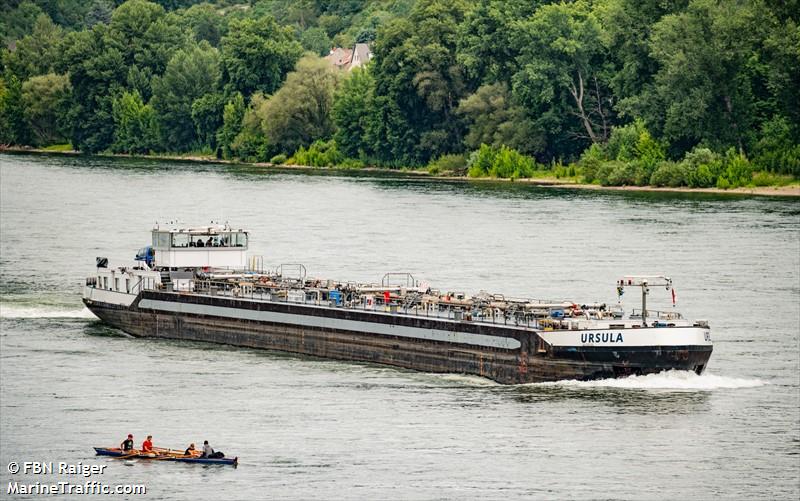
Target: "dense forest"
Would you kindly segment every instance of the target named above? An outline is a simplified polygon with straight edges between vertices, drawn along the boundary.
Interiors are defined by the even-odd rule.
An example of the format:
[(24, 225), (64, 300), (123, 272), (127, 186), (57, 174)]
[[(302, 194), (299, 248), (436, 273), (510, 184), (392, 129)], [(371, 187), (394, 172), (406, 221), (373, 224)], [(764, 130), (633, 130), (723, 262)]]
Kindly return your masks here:
[[(0, 81), (0, 145), (67, 146), (85, 153), (105, 152), (143, 154), (197, 152), (229, 159), (322, 166), (411, 168), (426, 166), (431, 172), (500, 177), (529, 177), (543, 170), (602, 184), (736, 187), (784, 182), (800, 177), (800, 6), (797, 1), (725, 0), (583, 0), (554, 2), (531, 0), (281, 0), (196, 2), (189, 0), (4, 0), (0, 29), (3, 72)], [(350, 48), (356, 43), (368, 43), (374, 56), (369, 64), (351, 71), (338, 69), (323, 58), (333, 46)]]

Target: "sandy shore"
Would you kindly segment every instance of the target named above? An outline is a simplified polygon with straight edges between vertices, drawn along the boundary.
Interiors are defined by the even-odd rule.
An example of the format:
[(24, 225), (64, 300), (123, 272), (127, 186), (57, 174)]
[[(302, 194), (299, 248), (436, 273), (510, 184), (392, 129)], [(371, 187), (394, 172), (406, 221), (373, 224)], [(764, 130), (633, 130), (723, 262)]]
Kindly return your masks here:
[[(800, 185), (757, 187), (745, 187), (726, 190), (715, 188), (664, 187), (644, 186), (604, 186), (593, 184), (570, 183), (558, 178), (530, 178), (513, 180), (492, 178), (469, 178), (465, 176), (432, 175), (423, 170), (412, 170), (404, 171), (375, 167), (364, 167), (356, 169), (341, 169), (356, 172), (360, 171), (393, 174), (399, 174), (434, 180), (482, 182), (514, 182), (553, 188), (607, 191), (698, 193), (796, 197), (800, 196)], [(210, 156), (100, 154), (95, 156), (115, 158), (136, 158), (188, 162), (248, 165), (270, 169), (285, 169), (329, 171), (336, 168), (324, 168), (298, 165), (282, 164), (278, 165), (265, 162), (245, 162), (220, 159)], [(0, 152), (66, 155), (78, 155), (81, 153), (73, 150), (63, 151), (53, 151), (31, 148), (8, 147), (0, 148)]]

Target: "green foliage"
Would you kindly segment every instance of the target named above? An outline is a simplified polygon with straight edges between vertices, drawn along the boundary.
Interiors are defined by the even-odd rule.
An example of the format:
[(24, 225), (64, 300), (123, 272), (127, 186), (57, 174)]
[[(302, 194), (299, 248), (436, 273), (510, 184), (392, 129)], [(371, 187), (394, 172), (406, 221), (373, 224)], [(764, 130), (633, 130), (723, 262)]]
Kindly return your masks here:
[(18, 78), (12, 74), (7, 73), (5, 77), (0, 78), (0, 145), (21, 144), (26, 144), (29, 139), (29, 133), (23, 115), (22, 86)]
[(217, 134), (223, 123), (223, 116), (225, 104), (225, 99), (224, 95), (218, 92), (213, 92), (204, 95), (194, 100), (191, 106), (191, 115), (200, 145), (208, 145), (212, 151), (217, 149)]
[(158, 147), (159, 135), (155, 111), (152, 106), (144, 104), (141, 97), (137, 91), (125, 92), (113, 101), (113, 114), (115, 127), (114, 141), (110, 149), (115, 152), (139, 154), (146, 154)]
[[(729, 187), (733, 188), (746, 186), (751, 183), (754, 170), (753, 166), (745, 156), (732, 148), (727, 151), (723, 160), (723, 170), (717, 181), (717, 186), (724, 189)], [(725, 186), (719, 186), (722, 182)]]
[[(731, 187), (781, 181), (780, 174), (800, 176), (800, 34), (795, 2), (692, 0), (578, 0), (567, 2), (516, 0), (252, 0), (153, 0), (12, 0), (0, 20), (2, 80), (0, 99), (0, 142), (35, 145), (68, 139), (78, 150), (220, 151), (224, 157), (264, 160), (333, 138), (344, 159), (337, 165), (428, 166), (435, 172), (466, 150), (476, 150), (475, 176), (528, 176), (528, 154), (549, 165), (547, 175), (570, 177), (579, 172), (587, 182), (622, 185), (648, 184)], [(368, 41), (374, 54), (367, 68), (333, 74), (322, 62), (297, 64), (305, 50), (324, 56), (332, 45), (348, 47)], [(133, 123), (147, 122), (156, 121), (140, 144), (130, 138)], [(62, 74), (59, 83), (48, 90), (43, 82)]]
[(71, 142), (76, 149), (88, 153), (105, 150), (112, 144), (114, 137), (114, 123), (112, 111), (113, 96), (122, 92), (127, 70), (123, 55), (118, 49), (109, 45), (107, 41), (110, 30), (106, 25), (98, 24), (92, 30), (69, 33), (64, 39), (64, 56), (57, 69), (58, 73), (68, 73), (73, 91), (72, 105), (67, 116), (71, 130)]
[(658, 164), (650, 180), (650, 184), (654, 186), (660, 186), (677, 187), (686, 185), (689, 174), (685, 162), (678, 163), (665, 161)]
[(433, 175), (445, 174), (458, 176), (466, 174), (467, 168), (467, 159), (465, 155), (461, 154), (450, 154), (444, 155), (429, 163), (426, 170)]
[(217, 47), (220, 45), (222, 36), (227, 31), (227, 19), (221, 14), (219, 10), (209, 3), (201, 3), (192, 6), (187, 9), (181, 14), (180, 19), (181, 24), (191, 30), (194, 36), (195, 41), (200, 42), (205, 40), (212, 46)]
[(224, 77), (234, 91), (238, 91), (245, 95), (249, 95), (257, 91), (270, 94), (279, 88), (286, 74), (293, 69), (302, 52), (302, 47), (295, 39), (291, 28), (280, 26), (271, 16), (257, 19), (232, 20), (227, 34), (222, 40), (222, 64)]
[(307, 146), (316, 140), (326, 140), (332, 137), (334, 126), (331, 117), (331, 108), (333, 104), (333, 97), (340, 75), (328, 62), (310, 54), (299, 61), (295, 70), (287, 75), (286, 83), (272, 96), (264, 101), (262, 105), (254, 109), (267, 142), (285, 153), (294, 151), (302, 146)]
[(604, 70), (603, 34), (601, 26), (586, 2), (543, 4), (528, 18), (513, 25), (511, 44), (519, 50), (515, 62), (520, 66), (511, 78), (513, 95), (534, 120), (537, 129), (544, 131), (547, 142), (546, 150), (554, 157), (574, 155), (590, 143), (602, 143), (607, 139), (614, 111), (608, 104), (609, 91)]
[(328, 54), (333, 42), (328, 36), (324, 29), (319, 27), (313, 27), (303, 32), (300, 38), (300, 42), (303, 48), (319, 56), (324, 56)]
[(657, 130), (663, 128), (663, 138), (675, 143), (695, 143), (702, 141), (719, 148), (729, 145), (743, 148), (756, 113), (753, 96), (758, 76), (751, 59), (765, 36), (768, 27), (777, 23), (770, 11), (759, 1), (737, 2), (718, 2), (714, 0), (691, 0), (685, 10), (665, 16), (652, 27), (650, 51), (658, 66), (654, 79), (653, 95), (645, 97), (651, 104), (645, 117), (649, 123), (658, 124)]
[(229, 159), (233, 157), (232, 145), (242, 129), (242, 124), (245, 113), (245, 106), (243, 97), (241, 93), (236, 93), (232, 99), (224, 106), (222, 127), (217, 134), (217, 143), (221, 149), (223, 158)]
[[(14, 9), (8, 9), (0, 19), (0, 35), (4, 46), (29, 34), (33, 29), (38, 17), (45, 14), (40, 7), (30, 0), (24, 0), (17, 5)], [(4, 10), (9, 7), (8, 5)]]
[(531, 177), (535, 170), (535, 163), (533, 159), (505, 146), (496, 149), (484, 144), (479, 149), (471, 153), (467, 164), (469, 177), (483, 177), (506, 178), (514, 179)]
[(33, 25), (31, 34), (27, 35), (17, 42), (15, 50), (9, 53), (6, 62), (6, 67), (21, 80), (25, 80), (33, 76), (42, 75), (52, 71), (55, 63), (60, 57), (60, 50), (59, 45), (63, 37), (63, 30), (54, 24), (46, 14), (40, 14)]
[(334, 100), (331, 112), (333, 121), (336, 129), (334, 137), (339, 148), (346, 156), (358, 158), (374, 156), (370, 134), (371, 123), (377, 110), (374, 100), (375, 82), (367, 66), (354, 69), (347, 78), (343, 81), (334, 95)]
[(686, 170), (686, 184), (691, 187), (696, 188), (713, 187), (717, 184), (717, 180), (722, 170), (722, 161), (720, 157), (709, 149), (701, 147), (696, 147), (692, 151), (687, 152), (682, 163)]
[(344, 160), (344, 156), (337, 148), (336, 142), (333, 140), (328, 141), (316, 141), (307, 148), (301, 146), (287, 162), (290, 164), (317, 167), (331, 167), (336, 166)]
[(594, 144), (584, 152), (579, 163), (582, 168), (585, 181), (590, 183), (597, 182), (603, 185), (617, 186), (630, 185), (636, 185), (640, 186), (649, 184), (654, 173), (667, 157), (664, 145), (654, 139), (641, 121), (637, 120), (627, 125), (613, 128), (608, 142), (604, 146)]
[(63, 120), (70, 103), (71, 95), (71, 87), (67, 76), (50, 73), (33, 77), (23, 83), (21, 96), (23, 112), (27, 127), (32, 133), (32, 143), (37, 146), (47, 145), (65, 141), (68, 135)]
[(777, 116), (763, 124), (759, 139), (755, 146), (755, 163), (760, 167), (775, 173), (789, 174), (800, 178), (800, 131), (797, 127), (793, 128), (789, 120), (782, 116)]
[(461, 69), (456, 60), (458, 26), (463, 19), (466, 8), (464, 1), (418, 0), (408, 19), (399, 19), (379, 29), (370, 70), (375, 78), (376, 98), (375, 102), (376, 112), (372, 120), (371, 145), (377, 159), (383, 162), (398, 162), (408, 165), (424, 164), (431, 158), (461, 149), (461, 129), (455, 113), (459, 98), (465, 95), (465, 84)]
[[(170, 151), (185, 151), (197, 148), (200, 143), (202, 133), (206, 139), (216, 131), (210, 129), (215, 123), (214, 119), (209, 120), (207, 116), (201, 119), (203, 115), (208, 113), (208, 107), (220, 104), (212, 102), (199, 102), (193, 119), (193, 105), (195, 101), (217, 90), (220, 75), (218, 50), (203, 42), (187, 50), (178, 50), (170, 60), (162, 77), (154, 77), (152, 83), (153, 96), (151, 102), (158, 115), (163, 147)], [(194, 117), (203, 122), (201, 131), (196, 125)]]
[(583, 173), (584, 181), (588, 183), (600, 182), (605, 176), (601, 176), (601, 170), (603, 166), (609, 159), (605, 148), (597, 144), (593, 144), (583, 152), (578, 163)]
[(117, 50), (122, 55), (126, 66), (136, 65), (141, 69), (149, 69), (155, 76), (163, 73), (169, 60), (174, 57), (175, 51), (188, 46), (188, 35), (176, 24), (171, 23), (166, 17), (164, 7), (145, 0), (128, 0), (113, 11), (107, 35), (107, 45)]
[(280, 165), (286, 163), (287, 159), (287, 155), (283, 154), (279, 154), (274, 156), (268, 161), (271, 163), (276, 165)]
[(488, 144), (495, 148), (506, 145), (524, 153), (535, 153), (543, 150), (546, 140), (541, 131), (537, 131), (532, 121), (526, 118), (524, 109), (513, 103), (508, 87), (504, 82), (481, 86), (476, 92), (460, 101), (457, 111), (467, 124), (468, 130), (463, 143), (469, 148), (473, 149), (477, 148), (482, 144)]

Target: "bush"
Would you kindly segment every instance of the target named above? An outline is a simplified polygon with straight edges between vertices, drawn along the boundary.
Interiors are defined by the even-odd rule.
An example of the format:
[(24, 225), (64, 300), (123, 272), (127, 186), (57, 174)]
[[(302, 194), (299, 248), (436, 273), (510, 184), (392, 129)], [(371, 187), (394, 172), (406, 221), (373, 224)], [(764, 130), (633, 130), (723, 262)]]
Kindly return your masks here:
[(318, 140), (311, 144), (308, 149), (300, 147), (288, 161), (290, 164), (318, 167), (328, 167), (335, 166), (344, 161), (344, 155), (340, 153), (334, 140), (326, 141)]
[(345, 158), (336, 165), (340, 168), (351, 169), (361, 169), (365, 167), (364, 162), (358, 159), (349, 158)]
[(279, 154), (274, 156), (270, 159), (270, 163), (277, 165), (281, 165), (287, 161), (287, 156), (284, 154)]
[(495, 150), (491, 147), (482, 143), (479, 149), (471, 153), (467, 164), (469, 177), (484, 177), (488, 176), (494, 162), (496, 154)]
[(789, 174), (800, 178), (800, 146), (796, 138), (800, 135), (800, 131), (796, 131), (785, 117), (777, 116), (763, 124), (760, 136), (754, 148), (754, 163), (760, 167), (775, 173)]
[(583, 152), (578, 162), (579, 165), (583, 172), (584, 182), (591, 183), (600, 179), (598, 176), (601, 166), (608, 160), (604, 149), (598, 144), (593, 144)]
[(502, 146), (495, 157), (492, 167), (489, 172), (492, 177), (507, 178), (513, 179), (520, 178), (528, 178), (532, 176), (535, 169), (533, 158), (524, 155), (513, 149), (505, 146)]
[(745, 186), (751, 183), (754, 169), (752, 165), (749, 161), (742, 153), (738, 153), (732, 148), (726, 152), (724, 163), (725, 170), (723, 175), (730, 183), (734, 187), (738, 187)]
[(613, 128), (607, 144), (605, 148), (608, 159), (614, 159), (622, 161), (628, 161), (637, 158), (637, 146), (643, 133), (648, 133), (643, 121), (637, 119), (632, 123), (619, 127)]
[(604, 179), (601, 179), (601, 184), (608, 186), (624, 186), (635, 185), (637, 175), (638, 167), (636, 162), (627, 162), (617, 161), (608, 163), (612, 164), (610, 169), (606, 173)]
[(719, 155), (707, 148), (699, 146), (688, 152), (687, 152), (682, 163), (686, 172), (687, 180), (687, 185), (694, 188), (713, 187), (717, 185), (717, 180), (723, 169), (723, 162)]
[(483, 144), (479, 149), (471, 154), (467, 164), (469, 177), (490, 177), (514, 179), (531, 177), (535, 170), (535, 163), (532, 157), (524, 155), (513, 149), (502, 145), (498, 150)]
[(668, 161), (662, 161), (655, 170), (652, 175), (649, 183), (654, 186), (662, 186), (677, 187), (687, 185), (687, 167), (683, 162), (679, 163)]
[(274, 153), (273, 148), (266, 140), (263, 135), (256, 134), (248, 130), (244, 130), (238, 134), (230, 145), (230, 149), (234, 156), (242, 160), (252, 162), (266, 162)]
[(467, 160), (465, 156), (461, 154), (449, 154), (447, 155), (443, 155), (428, 164), (427, 169), (430, 174), (434, 175), (446, 173), (454, 175), (464, 175), (466, 171)]
[(792, 182), (792, 176), (788, 175), (781, 175), (765, 171), (760, 171), (753, 174), (751, 184), (758, 187), (771, 186), (784, 186)]

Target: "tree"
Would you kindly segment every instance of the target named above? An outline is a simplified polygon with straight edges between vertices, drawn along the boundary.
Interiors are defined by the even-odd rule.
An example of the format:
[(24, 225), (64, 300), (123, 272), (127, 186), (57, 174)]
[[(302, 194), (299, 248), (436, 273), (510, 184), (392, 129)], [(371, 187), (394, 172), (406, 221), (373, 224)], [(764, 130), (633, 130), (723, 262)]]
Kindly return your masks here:
[(67, 76), (50, 73), (33, 77), (23, 83), (21, 97), (26, 124), (32, 134), (33, 145), (41, 146), (62, 142), (66, 139), (67, 133), (64, 122), (66, 111), (70, 105), (71, 87)]
[(300, 41), (304, 49), (313, 53), (319, 56), (323, 56), (328, 54), (331, 47), (332, 42), (331, 40), (323, 29), (318, 27), (308, 29), (302, 33)]
[(480, 0), (474, 8), (468, 12), (463, 23), (459, 27), (457, 60), (464, 67), (466, 76), (473, 90), (479, 85), (500, 82), (510, 83), (511, 76), (518, 70), (516, 59), (520, 49), (512, 42), (513, 26), (516, 21), (530, 17), (541, 2), (526, 0)]
[(228, 33), (222, 40), (222, 64), (224, 80), (229, 83), (233, 91), (238, 91), (247, 96), (256, 91), (270, 94), (277, 90), (287, 73), (291, 70), (302, 53), (302, 46), (295, 40), (291, 28), (279, 26), (272, 17), (264, 17), (256, 20), (248, 19), (232, 21)]
[(27, 144), (29, 140), (29, 133), (26, 127), (23, 113), (22, 92), (21, 84), (18, 78), (12, 74), (6, 71), (6, 75), (0, 79), (0, 145), (17, 144)]
[(191, 107), (191, 114), (199, 141), (203, 146), (207, 146), (213, 150), (217, 150), (217, 133), (223, 123), (223, 109), (225, 105), (225, 99), (224, 95), (218, 92), (205, 94), (201, 97), (194, 100)]
[(40, 7), (30, 0), (26, 0), (19, 3), (17, 7), (0, 17), (0, 36), (4, 47), (15, 40), (19, 39), (31, 32), (39, 16), (44, 13)]
[(187, 46), (188, 38), (187, 34), (182, 32), (178, 25), (170, 23), (165, 17), (164, 7), (145, 0), (128, 0), (114, 10), (108, 32), (108, 45), (118, 50), (123, 56), (126, 66), (136, 65), (143, 70), (149, 69), (155, 76), (164, 72), (167, 63), (177, 49)]
[(33, 76), (40, 75), (51, 72), (55, 63), (60, 57), (60, 43), (63, 36), (63, 30), (54, 24), (46, 14), (40, 14), (36, 19), (31, 34), (25, 36), (16, 43), (16, 47), (8, 56), (6, 63), (9, 69), (21, 80), (25, 80)]
[(525, 116), (525, 110), (514, 103), (506, 83), (496, 83), (489, 85), (483, 85), (473, 94), (461, 100), (457, 111), (467, 124), (468, 131), (464, 139), (465, 145), (472, 150), (478, 149), (483, 143), (497, 149), (505, 145), (524, 153), (536, 153), (542, 151), (545, 145), (546, 141), (543, 131), (537, 131), (532, 121)]
[(114, 123), (112, 111), (113, 97), (122, 92), (127, 71), (122, 53), (115, 48), (107, 45), (106, 36), (109, 28), (105, 25), (99, 24), (90, 30), (70, 33), (64, 39), (64, 56), (55, 69), (60, 73), (68, 73), (73, 91), (72, 105), (66, 117), (70, 127), (71, 142), (74, 148), (89, 153), (105, 150), (112, 144), (114, 137)]
[(373, 156), (372, 140), (369, 138), (370, 122), (375, 112), (374, 93), (375, 82), (368, 67), (355, 68), (342, 83), (334, 96), (333, 106), (331, 112), (336, 129), (334, 138), (340, 151), (348, 157), (355, 158), (368, 158)]
[(235, 139), (242, 129), (242, 123), (245, 113), (245, 105), (243, 97), (241, 93), (236, 93), (232, 99), (224, 106), (223, 113), (223, 121), (222, 126), (217, 135), (217, 140), (218, 144), (221, 149), (223, 157), (227, 159), (231, 158), (233, 154), (231, 147)]
[(331, 109), (333, 102), (333, 97), (340, 75), (328, 62), (315, 56), (306, 56), (297, 63), (296, 70), (288, 74), (285, 84), (259, 108), (255, 111), (261, 122), (261, 127), (268, 143), (285, 153), (290, 154), (302, 146), (307, 146), (317, 139), (327, 140), (333, 135), (334, 127), (331, 117)]
[(649, 124), (654, 124), (669, 141), (685, 150), (702, 141), (721, 149), (731, 145), (743, 150), (752, 129), (754, 113), (754, 94), (755, 76), (751, 62), (766, 31), (774, 22), (765, 6), (759, 0), (734, 2), (717, 2), (713, 0), (692, 0), (685, 11), (666, 16), (652, 27), (651, 54), (660, 66), (656, 75), (653, 102), (657, 104), (652, 113), (644, 117)]
[(371, 64), (375, 82), (375, 101), (378, 114), (374, 119), (373, 146), (379, 161), (409, 164), (424, 164), (430, 159), (461, 149), (462, 133), (459, 121), (455, 119), (455, 110), (466, 89), (461, 67), (456, 60), (457, 29), (466, 9), (462, 1), (422, 0), (416, 4), (409, 19), (396, 19), (381, 29), (375, 47), (375, 58)]
[(661, 0), (608, 0), (594, 5), (594, 11), (603, 28), (606, 39), (604, 43), (608, 48), (608, 57), (614, 71), (610, 74), (609, 85), (618, 100), (616, 108), (620, 115), (638, 117), (648, 113), (647, 109), (655, 104), (653, 93), (653, 78), (658, 69), (658, 62), (652, 57), (650, 49), (652, 26), (666, 15), (682, 11), (686, 6), (688, 0), (665, 2)]
[(512, 78), (514, 96), (528, 110), (539, 129), (548, 132), (548, 152), (550, 156), (575, 156), (588, 142), (597, 143), (607, 140), (613, 121), (613, 101), (608, 90), (601, 27), (585, 2), (571, 4), (552, 4), (541, 7), (528, 19), (517, 23), (513, 38), (520, 54), (517, 59), (520, 69)]
[(217, 90), (220, 77), (219, 58), (218, 51), (205, 42), (186, 50), (177, 50), (169, 62), (163, 76), (153, 78), (152, 84), (153, 96), (151, 103), (157, 114), (162, 137), (162, 144), (165, 149), (176, 151), (186, 151), (199, 145), (199, 138), (192, 115), (192, 106), (196, 99)]
[(159, 138), (156, 114), (152, 106), (144, 104), (141, 97), (136, 90), (132, 92), (125, 92), (113, 101), (113, 113), (115, 124), (115, 138), (111, 149), (116, 152), (147, 154), (158, 147)]
[(182, 24), (189, 27), (192, 31), (196, 42), (204, 40), (216, 48), (220, 45), (221, 39), (227, 28), (226, 18), (212, 5), (208, 3), (201, 3), (190, 7), (182, 14), (181, 18)]

